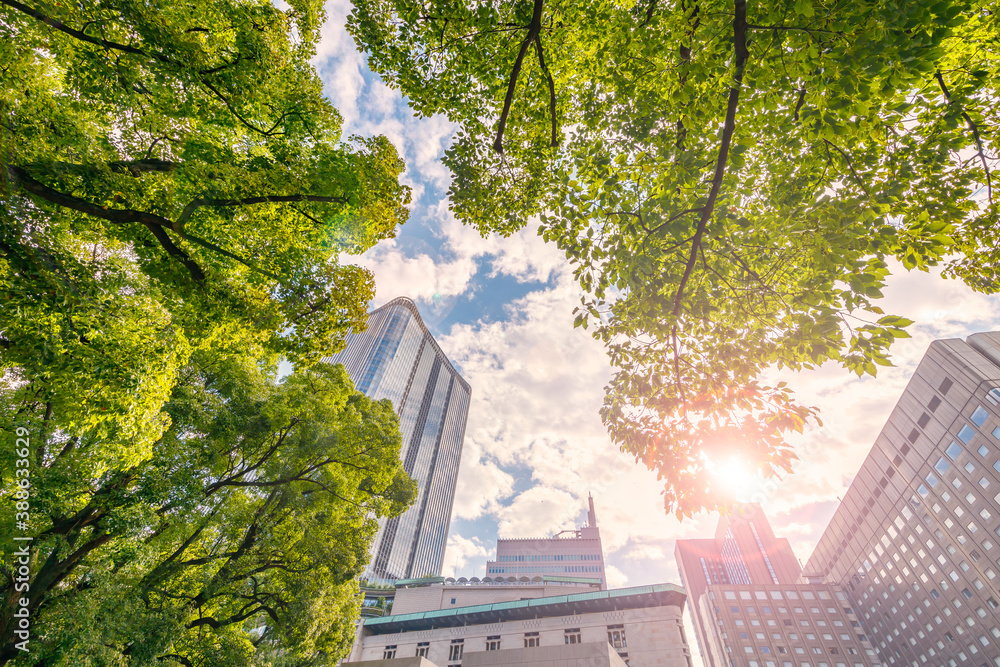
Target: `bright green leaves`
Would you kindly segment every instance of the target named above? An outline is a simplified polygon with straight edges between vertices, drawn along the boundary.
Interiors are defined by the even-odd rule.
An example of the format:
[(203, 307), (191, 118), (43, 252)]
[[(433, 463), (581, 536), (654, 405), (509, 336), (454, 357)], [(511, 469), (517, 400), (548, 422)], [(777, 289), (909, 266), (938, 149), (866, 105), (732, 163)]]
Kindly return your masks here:
[[(35, 563), (31, 591), (33, 626), (38, 632), (30, 659), (65, 665), (84, 664), (98, 656), (102, 664), (263, 666), (284, 661), (304, 666), (334, 665), (350, 648), (359, 601), (356, 577), (363, 571), (380, 518), (399, 515), (415, 499), (415, 483), (402, 471), (397, 417), (389, 401), (374, 401), (355, 391), (343, 368), (324, 365), (293, 373), (278, 385), (272, 360), (197, 352), (183, 369), (164, 409), (171, 419), (147, 459), (111, 472), (93, 471), (86, 455), (104, 446), (103, 435), (86, 430), (49, 436), (45, 464), (32, 470), (39, 492), (33, 499)], [(42, 419), (28, 419), (22, 424), (38, 434)], [(9, 630), (10, 616), (0, 614), (0, 623)]]
[(406, 220), (410, 189), (398, 183), (404, 164), (386, 138), (341, 140), (339, 114), (323, 96), (321, 82), (309, 63), (323, 16), (322, 3), (298, 0), (285, 12), (268, 2), (215, 2), (187, 5), (166, 1), (41, 5), (0, 7), (0, 108), (5, 138), (0, 147), (0, 276), (6, 300), (0, 314), (4, 353), (0, 369), (25, 381), (12, 401), (28, 410), (52, 413), (47, 429), (102, 439), (87, 461), (95, 475), (108, 467), (131, 467), (145, 458), (169, 422), (160, 410), (192, 351), (213, 349), (260, 355), (278, 353), (307, 365), (339, 349), (350, 327), (363, 327), (374, 286), (370, 272), (339, 262), (342, 253), (359, 253), (391, 235)]
[[(324, 14), (320, 1), (292, 0), (284, 10), (266, 1), (179, 3), (168, 0), (68, 3), (29, 2), (0, 4), (0, 369), (0, 430), (29, 429), (34, 490), (29, 528), (38, 552), (31, 583), (31, 612), (39, 643), (29, 659), (54, 664), (206, 665), (329, 664), (349, 647), (357, 601), (355, 577), (363, 568), (379, 517), (398, 514), (413, 500), (413, 485), (400, 468), (398, 425), (391, 407), (355, 394), (342, 370), (309, 366), (342, 347), (347, 331), (363, 327), (374, 286), (371, 273), (339, 260), (392, 236), (406, 218), (409, 189), (399, 183), (403, 162), (385, 137), (341, 139), (341, 118), (326, 98), (311, 63)], [(13, 656), (10, 608), (1, 608), (0, 663)], [(273, 377), (280, 357), (296, 362), (297, 373), (280, 386)], [(0, 455), (5, 483), (12, 478), (12, 453)], [(12, 532), (12, 513), (4, 511), (2, 533)], [(13, 599), (9, 577), (0, 596)]]
[[(544, 142), (549, 94), (537, 67), (517, 89), (501, 156), (492, 149), (505, 91), (534, 2), (468, 6), (446, 2), (356, 0), (350, 30), (371, 55), (370, 65), (425, 113), (444, 113), (461, 127), (446, 159), (455, 174), (451, 196), (456, 215), (481, 230), (508, 233), (540, 213), (540, 234), (566, 252), (585, 297), (574, 322), (605, 342), (618, 373), (609, 386), (603, 418), (614, 441), (660, 472), (667, 509), (687, 512), (715, 504), (707, 464), (729, 443), (765, 474), (787, 469), (791, 456), (781, 434), (801, 428), (815, 412), (798, 405), (789, 391), (758, 387), (757, 378), (771, 366), (803, 368), (834, 360), (854, 371), (874, 373), (905, 325), (875, 322), (890, 257), (919, 270), (947, 261), (947, 271), (986, 291), (1000, 287), (992, 253), (999, 244), (996, 204), (988, 197), (986, 169), (995, 166), (995, 115), (988, 106), (1000, 74), (994, 37), (1000, 30), (996, 11), (984, 3), (941, 2), (917, 7), (876, 6), (803, 0), (786, 3), (681, 3), (545, 2), (541, 39), (555, 83), (557, 122), (564, 139), (555, 149)], [(726, 132), (732, 140), (714, 200), (710, 198)], [(736, 46), (745, 39), (749, 55), (740, 69)], [(727, 128), (726, 113), (735, 91), (740, 102)]]

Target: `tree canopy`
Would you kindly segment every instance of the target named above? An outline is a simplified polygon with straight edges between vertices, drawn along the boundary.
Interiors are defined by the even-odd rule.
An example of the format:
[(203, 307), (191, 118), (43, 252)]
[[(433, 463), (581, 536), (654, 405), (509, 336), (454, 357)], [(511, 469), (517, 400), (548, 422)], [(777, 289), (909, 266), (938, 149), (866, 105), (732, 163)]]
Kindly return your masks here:
[(761, 380), (771, 368), (807, 369), (832, 360), (859, 374), (874, 374), (911, 321), (882, 311), (878, 304), (893, 259), (909, 270), (937, 266), (981, 291), (997, 291), (998, 211), (994, 180), (1000, 59), (1000, 19), (992, 3), (945, 0), (904, 5), (884, 1), (794, 0), (756, 4), (745, 0), (534, 1), (457, 3), (445, 0), (355, 0), (349, 27), (384, 80), (403, 91), (419, 114), (443, 114), (460, 126), (445, 159), (454, 174), (450, 197), (456, 216), (483, 232), (513, 233), (537, 215), (541, 235), (565, 251), (584, 294), (576, 322), (604, 342), (616, 371), (601, 414), (615, 442), (661, 475), (666, 509), (682, 515), (721, 502), (713, 467), (736, 455), (767, 476), (790, 470), (796, 456), (785, 439), (818, 413), (798, 403), (789, 387)]
[[(214, 665), (332, 665), (350, 649), (360, 600), (357, 579), (367, 563), (379, 519), (400, 514), (415, 498), (415, 484), (402, 469), (398, 420), (390, 401), (374, 401), (355, 391), (342, 366), (320, 364), (276, 382), (276, 364), (254, 359), (199, 352), (185, 365), (164, 409), (171, 422), (147, 459), (126, 468), (95, 473), (91, 454), (104, 444), (92, 431), (61, 431), (38, 444), (40, 465), (34, 470), (30, 534), (34, 535), (30, 604), (33, 638), (27, 655), (13, 648), (14, 601), (19, 596), (9, 571), (11, 543), (5, 544), (4, 574), (0, 580), (0, 627), (4, 633), (0, 664), (209, 666)], [(42, 417), (25, 409), (8, 390), (3, 422), (38, 434)], [(13, 513), (4, 513), (3, 533), (13, 535)], [(1, 455), (7, 470), (14, 455), (8, 447)]]
[(0, 315), (1, 366), (29, 383), (38, 406), (59, 419), (46, 428), (91, 428), (105, 436), (104, 459), (136, 463), (167, 425), (159, 411), (188, 356), (196, 349), (276, 352), (305, 365), (340, 349), (349, 328), (363, 326), (375, 285), (369, 271), (337, 261), (341, 252), (360, 252), (387, 237), (406, 219), (409, 190), (397, 182), (404, 165), (386, 138), (341, 140), (339, 115), (323, 95), (321, 83), (310, 63), (324, 11), (317, 0), (295, 1), (284, 11), (267, 2), (126, 2), (30, 3), (0, 2), (0, 287), (5, 295)]
[[(324, 15), (319, 0), (294, 0), (279, 9), (267, 0), (179, 3), (168, 0), (60, 3), (0, 0), (0, 408), (0, 432), (29, 440), (30, 477), (15, 478), (15, 453), (7, 446), (0, 455), (0, 534), (31, 536), (32, 651), (17, 664), (81, 665), (314, 665), (334, 663), (350, 644), (358, 604), (357, 585), (379, 517), (396, 516), (413, 500), (413, 484), (400, 468), (398, 423), (391, 407), (356, 393), (343, 371), (317, 362), (343, 347), (347, 330), (363, 328), (375, 285), (369, 271), (339, 261), (392, 235), (406, 219), (409, 190), (398, 183), (403, 164), (388, 139), (341, 138), (341, 122), (310, 63)], [(0, 572), (0, 664), (20, 655), (10, 642), (17, 592), (8, 539)], [(30, 519), (15, 523), (17, 481), (30, 480)], [(278, 359), (292, 360), (297, 371), (279, 384)]]

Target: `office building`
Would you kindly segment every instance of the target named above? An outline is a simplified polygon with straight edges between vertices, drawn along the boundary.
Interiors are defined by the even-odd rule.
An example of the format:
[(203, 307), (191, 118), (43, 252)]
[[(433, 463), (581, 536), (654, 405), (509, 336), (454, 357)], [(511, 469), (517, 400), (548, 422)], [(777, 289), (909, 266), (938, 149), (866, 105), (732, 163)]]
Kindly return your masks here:
[(605, 570), (600, 534), (597, 524), (594, 500), (589, 497), (588, 524), (576, 530), (563, 531), (555, 537), (539, 538), (498, 539), (496, 560), (487, 561), (487, 576), (494, 579), (509, 578), (529, 580), (541, 576), (588, 578), (600, 580), (602, 588), (606, 588)]
[(692, 667), (691, 658), (683, 628), (682, 617), (685, 596), (683, 590), (671, 583), (611, 590), (589, 589), (578, 584), (542, 582), (534, 585), (501, 586), (485, 584), (448, 585), (433, 581), (416, 581), (396, 589), (392, 615), (366, 619), (359, 625), (354, 648), (344, 667), (406, 667), (419, 657), (427, 661), (422, 667), (473, 667), (504, 666), (573, 667), (581, 665), (600, 667)]
[[(603, 558), (593, 499), (589, 499), (587, 526), (566, 532), (571, 536), (531, 540), (499, 540), (497, 559), (487, 563), (487, 575), (480, 579), (429, 577), (396, 581), (390, 613), (363, 619), (357, 628), (354, 645), (345, 667), (499, 667), (503, 666), (574, 667), (693, 667), (683, 627), (684, 591), (671, 583), (605, 591)], [(494, 571), (515, 566), (539, 568), (535, 571)], [(595, 565), (599, 570), (560, 569)], [(543, 558), (517, 558), (536, 555)]]
[(377, 582), (441, 573), (472, 390), (449, 361), (424, 324), (413, 301), (406, 298), (397, 298), (370, 313), (366, 331), (348, 335), (346, 349), (325, 361), (343, 364), (358, 390), (373, 398), (391, 400), (400, 419), (404, 468), (418, 483), (418, 495), (415, 504), (401, 516), (383, 522), (376, 538), (366, 578)]
[(878, 660), (843, 592), (825, 583), (802, 580), (800, 566), (786, 539), (776, 538), (759, 505), (747, 504), (720, 519), (714, 539), (677, 540), (675, 556), (688, 597), (700, 653), (705, 667), (880, 667)]
[(939, 340), (930, 345), (804, 569), (806, 576), (842, 587), (882, 660), (889, 666), (1000, 666), (1000, 615), (998, 590), (1000, 561), (1000, 332), (975, 334), (964, 340)]

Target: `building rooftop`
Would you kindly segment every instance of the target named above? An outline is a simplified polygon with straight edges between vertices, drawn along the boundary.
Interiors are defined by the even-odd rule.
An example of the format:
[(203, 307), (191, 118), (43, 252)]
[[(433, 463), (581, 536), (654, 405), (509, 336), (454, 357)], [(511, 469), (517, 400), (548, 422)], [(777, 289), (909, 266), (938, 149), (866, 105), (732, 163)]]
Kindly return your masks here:
[(673, 605), (683, 608), (686, 597), (683, 589), (673, 584), (658, 584), (653, 585), (565, 595), (453, 608), (365, 619), (364, 628), (372, 634), (382, 634), (438, 628), (576, 614)]

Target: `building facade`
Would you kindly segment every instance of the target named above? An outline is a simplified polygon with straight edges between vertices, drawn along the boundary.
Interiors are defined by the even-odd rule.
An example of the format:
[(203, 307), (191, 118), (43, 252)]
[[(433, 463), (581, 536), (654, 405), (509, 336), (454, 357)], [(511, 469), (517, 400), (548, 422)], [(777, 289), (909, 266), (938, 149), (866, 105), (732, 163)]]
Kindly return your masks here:
[(805, 567), (806, 576), (842, 587), (884, 663), (891, 666), (1000, 666), (1000, 577), (1000, 378), (1000, 332), (976, 334), (965, 340), (935, 340), (923, 358)]
[[(352, 654), (343, 667), (356, 667), (372, 660), (388, 667), (400, 667), (401, 661), (421, 657), (438, 667), (484, 667), (488, 665), (537, 665), (544, 667), (580, 665), (646, 667), (693, 667), (682, 624), (685, 594), (678, 586), (666, 584), (611, 590), (586, 589), (576, 585), (498, 586), (492, 585), (446, 586), (436, 584), (397, 589), (393, 615), (367, 619), (360, 625)], [(464, 587), (463, 606), (454, 591)]]
[(843, 591), (824, 583), (802, 579), (800, 566), (786, 539), (776, 538), (759, 505), (747, 503), (732, 514), (721, 518), (714, 539), (678, 540), (674, 551), (689, 602), (702, 662), (708, 667), (882, 667)]
[[(589, 497), (588, 524), (576, 530), (566, 531), (553, 538), (498, 539), (496, 560), (487, 561), (487, 578), (528, 578), (554, 576), (595, 579), (599, 580), (602, 588), (606, 588), (603, 552), (593, 499)], [(564, 538), (563, 533), (571, 533)]]
[(449, 361), (422, 321), (415, 305), (409, 298), (398, 298), (373, 311), (369, 316), (366, 331), (348, 336), (346, 349), (325, 361), (343, 364), (359, 391), (373, 398), (391, 400), (400, 419), (404, 468), (418, 483), (418, 496), (413, 506), (402, 515), (383, 522), (376, 538), (366, 578), (375, 582), (441, 573), (472, 390)]

